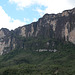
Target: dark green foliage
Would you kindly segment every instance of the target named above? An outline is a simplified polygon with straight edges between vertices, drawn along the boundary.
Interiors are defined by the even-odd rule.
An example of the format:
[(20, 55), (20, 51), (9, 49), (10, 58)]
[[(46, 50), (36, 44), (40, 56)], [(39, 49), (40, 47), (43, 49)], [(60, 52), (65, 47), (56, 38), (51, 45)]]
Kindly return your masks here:
[[(19, 37), (22, 39), (20, 41), (22, 45), (21, 46), (23, 45), (23, 47), (20, 47), (18, 46), (13, 50), (9, 53), (4, 55), (0, 56), (0, 75), (75, 75), (75, 45), (69, 42), (64, 42), (66, 41), (52, 39), (46, 38), (26, 38), (24, 39), (23, 37)], [(57, 49), (57, 52), (48, 52), (50, 51), (43, 52), (39, 52), (35, 51), (38, 49)], [(47, 45), (47, 43), (48, 42), (51, 44)], [(17, 41), (19, 39), (18, 37)]]

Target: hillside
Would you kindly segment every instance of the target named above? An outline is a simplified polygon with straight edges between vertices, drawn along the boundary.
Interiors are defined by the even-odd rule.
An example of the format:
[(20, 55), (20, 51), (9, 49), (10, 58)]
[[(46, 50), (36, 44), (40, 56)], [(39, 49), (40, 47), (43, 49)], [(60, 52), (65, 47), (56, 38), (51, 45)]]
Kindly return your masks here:
[(7, 54), (0, 56), (0, 75), (75, 75), (75, 45), (74, 45), (71, 43), (67, 42), (67, 44), (65, 41), (65, 44), (61, 43), (57, 45), (58, 47), (57, 46), (58, 51), (57, 52), (53, 52), (45, 51), (47, 52), (42, 51), (44, 52), (39, 52), (28, 50), (24, 50), (23, 48), (21, 49), (16, 49), (12, 51)]
[(36, 22), (34, 22), (30, 24), (20, 27), (19, 27), (14, 30), (9, 31), (8, 29), (4, 28), (0, 29), (0, 75), (75, 75), (75, 8), (74, 8), (70, 10), (66, 10), (61, 13), (55, 14), (46, 14)]

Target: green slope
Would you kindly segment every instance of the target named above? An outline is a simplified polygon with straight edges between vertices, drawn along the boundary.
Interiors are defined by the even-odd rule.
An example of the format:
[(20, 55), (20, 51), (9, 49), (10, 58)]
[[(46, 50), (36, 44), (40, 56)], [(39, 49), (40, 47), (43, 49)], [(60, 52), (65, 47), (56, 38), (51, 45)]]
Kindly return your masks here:
[[(10, 53), (0, 56), (0, 75), (75, 75), (75, 45), (71, 44), (73, 43), (67, 42), (60, 42), (58, 41), (54, 43), (56, 43), (54, 47), (55, 48), (57, 49), (57, 52), (38, 52), (34, 51), (35, 47), (35, 44), (33, 44), (31, 48), (30, 44), (31, 46), (31, 43), (38, 42), (36, 40), (33, 42), (33, 40), (31, 40), (27, 42), (24, 44), (28, 43), (29, 47), (25, 49), (23, 48), (17, 48), (10, 52)], [(47, 40), (40, 40), (43, 46), (40, 45), (39, 48), (48, 48), (44, 46), (45, 42), (49, 41), (50, 43), (54, 40), (45, 39)], [(51, 47), (50, 45), (49, 49)]]

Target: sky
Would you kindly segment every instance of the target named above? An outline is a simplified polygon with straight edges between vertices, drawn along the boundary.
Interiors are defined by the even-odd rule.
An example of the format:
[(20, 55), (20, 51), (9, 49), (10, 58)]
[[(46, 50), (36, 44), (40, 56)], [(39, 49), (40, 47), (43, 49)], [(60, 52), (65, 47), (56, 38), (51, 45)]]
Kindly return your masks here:
[(29, 24), (33, 22), (35, 22), (41, 17), (45, 14), (47, 13), (50, 14), (54, 13), (55, 14), (60, 13), (65, 10), (71, 9), (75, 7), (75, 0), (0, 0), (0, 30), (2, 28), (6, 28), (10, 30), (14, 30), (16, 28), (24, 25)]

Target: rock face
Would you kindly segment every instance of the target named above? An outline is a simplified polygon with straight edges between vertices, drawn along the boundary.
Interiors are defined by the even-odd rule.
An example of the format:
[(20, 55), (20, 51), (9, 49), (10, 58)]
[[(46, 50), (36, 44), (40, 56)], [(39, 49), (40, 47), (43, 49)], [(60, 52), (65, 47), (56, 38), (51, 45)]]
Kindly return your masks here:
[(11, 50), (15, 48), (14, 41), (15, 41), (13, 37), (12, 36), (11, 32), (12, 34), (12, 32), (7, 29), (3, 28), (0, 30), (0, 55), (7, 53)]
[[(22, 42), (17, 38), (20, 36), (25, 38), (32, 37), (41, 37), (46, 38), (46, 37), (50, 38), (59, 39), (64, 39), (65, 41), (69, 41), (73, 43), (74, 45), (75, 43), (75, 8), (71, 10), (66, 10), (61, 13), (57, 14), (46, 14), (36, 22), (34, 22), (28, 25), (26, 25), (22, 27), (20, 27), (12, 31), (7, 30), (9, 29), (2, 28), (0, 31), (0, 53), (1, 55), (5, 53), (7, 53), (11, 50), (13, 50), (16, 46), (17, 45), (20, 43)], [(20, 47), (22, 46), (20, 45), (19, 45)], [(18, 42), (19, 40), (19, 43)]]
[(0, 54), (2, 54), (4, 49), (5, 52), (7, 50), (5, 48), (10, 46), (10, 40), (9, 36), (10, 34), (8, 30), (6, 29), (1, 29), (0, 32)]
[(69, 41), (75, 44), (75, 27), (69, 34)]

